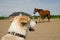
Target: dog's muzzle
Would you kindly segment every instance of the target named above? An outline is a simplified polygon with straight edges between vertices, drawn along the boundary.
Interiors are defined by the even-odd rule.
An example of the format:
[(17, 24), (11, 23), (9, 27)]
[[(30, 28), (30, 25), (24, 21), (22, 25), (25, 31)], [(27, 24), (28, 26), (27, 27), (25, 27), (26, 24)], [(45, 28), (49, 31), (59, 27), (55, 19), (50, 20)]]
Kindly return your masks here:
[(13, 32), (8, 32), (8, 34), (15, 35), (16, 36), (25, 38), (25, 36), (21, 34)]

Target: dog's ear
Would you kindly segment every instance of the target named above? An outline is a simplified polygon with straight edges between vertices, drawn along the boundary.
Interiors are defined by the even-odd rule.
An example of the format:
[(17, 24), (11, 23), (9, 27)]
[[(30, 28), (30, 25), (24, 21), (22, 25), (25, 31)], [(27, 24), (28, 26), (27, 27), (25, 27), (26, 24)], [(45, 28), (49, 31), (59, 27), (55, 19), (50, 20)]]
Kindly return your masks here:
[(9, 17), (10, 20), (8, 21), (12, 22), (14, 20), (15, 16), (11, 17)]

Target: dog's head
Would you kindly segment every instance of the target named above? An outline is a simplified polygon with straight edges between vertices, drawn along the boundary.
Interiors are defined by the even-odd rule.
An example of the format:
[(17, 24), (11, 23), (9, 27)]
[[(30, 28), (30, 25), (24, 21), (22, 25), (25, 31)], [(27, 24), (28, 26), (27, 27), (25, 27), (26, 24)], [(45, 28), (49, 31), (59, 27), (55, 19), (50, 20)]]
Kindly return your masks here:
[[(17, 16), (13, 18), (12, 19), (11, 21), (13, 22), (14, 21), (14, 22), (17, 22), (18, 25), (20, 25), (21, 27), (23, 27), (23, 28), (27, 28), (27, 27), (30, 26), (31, 28), (30, 29), (32, 28), (33, 29), (32, 26), (34, 27), (34, 25), (36, 25), (36, 22), (35, 21), (31, 21), (31, 19), (28, 16)], [(27, 26), (27, 25), (29, 25)], [(33, 25), (32, 25), (33, 24)], [(27, 27), (26, 27), (27, 26)]]
[(26, 26), (30, 21), (30, 18), (27, 16), (18, 16), (18, 21), (22, 26)]
[(14, 21), (21, 25), (21, 26), (25, 26), (26, 24), (30, 22), (30, 18), (27, 16), (17, 16), (13, 18), (12, 19), (11, 21), (13, 22)]

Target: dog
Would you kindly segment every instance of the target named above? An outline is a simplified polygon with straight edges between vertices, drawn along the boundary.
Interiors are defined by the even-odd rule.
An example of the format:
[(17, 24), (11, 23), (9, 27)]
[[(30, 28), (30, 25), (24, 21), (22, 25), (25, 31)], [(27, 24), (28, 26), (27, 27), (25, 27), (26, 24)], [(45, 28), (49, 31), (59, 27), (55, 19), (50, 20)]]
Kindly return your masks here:
[[(8, 30), (8, 33), (5, 36), (3, 36), (1, 40), (25, 40), (26, 36), (27, 35), (28, 31), (32, 31), (33, 30), (33, 26), (37, 25), (35, 24), (32, 26), (31, 24), (33, 23), (31, 23), (32, 22), (31, 19), (28, 17), (27, 16), (17, 16), (13, 18), (13, 20), (11, 20), (11, 24)], [(34, 23), (34, 22), (33, 22)], [(31, 26), (32, 26), (32, 27)]]

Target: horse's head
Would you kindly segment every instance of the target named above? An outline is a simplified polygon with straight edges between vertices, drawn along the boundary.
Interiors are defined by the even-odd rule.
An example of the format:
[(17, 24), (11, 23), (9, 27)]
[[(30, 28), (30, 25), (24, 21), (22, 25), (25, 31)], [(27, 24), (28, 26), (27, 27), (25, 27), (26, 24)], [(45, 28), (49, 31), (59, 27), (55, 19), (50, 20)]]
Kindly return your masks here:
[(44, 10), (42, 9), (40, 9), (34, 8), (34, 15), (36, 12), (40, 12)]
[(37, 8), (34, 9), (34, 15), (37, 11)]

